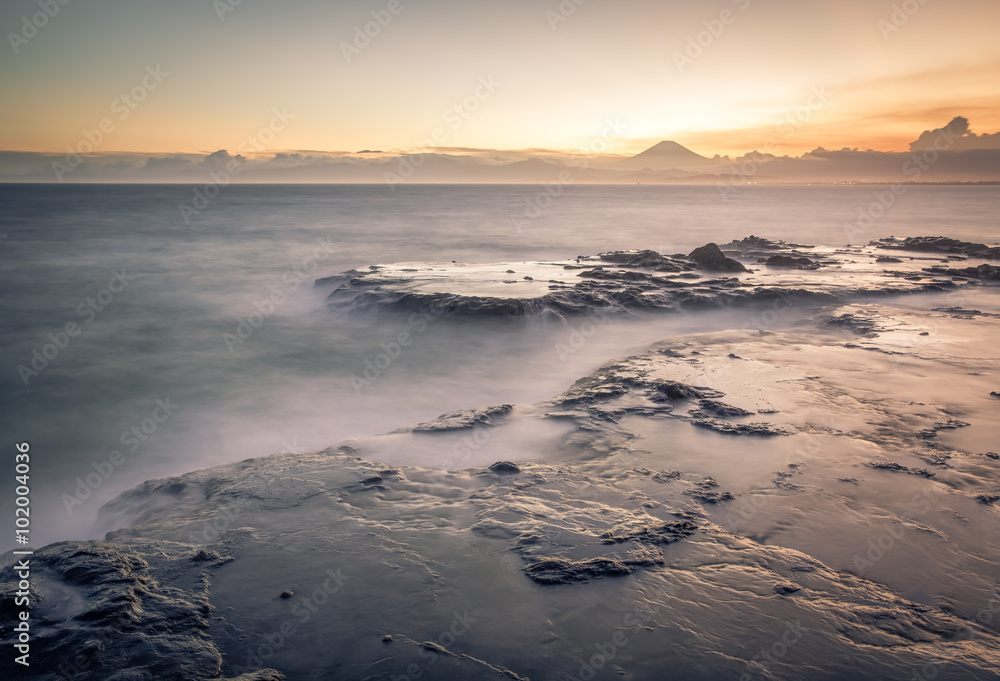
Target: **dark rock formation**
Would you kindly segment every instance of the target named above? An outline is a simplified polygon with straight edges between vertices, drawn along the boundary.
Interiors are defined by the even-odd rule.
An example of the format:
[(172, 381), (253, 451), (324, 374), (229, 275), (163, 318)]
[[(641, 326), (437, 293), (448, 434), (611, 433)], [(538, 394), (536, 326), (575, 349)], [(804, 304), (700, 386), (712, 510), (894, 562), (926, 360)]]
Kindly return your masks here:
[(521, 469), (514, 463), (507, 461), (500, 461), (491, 465), (488, 470), (495, 473), (508, 475), (521, 473)]
[(880, 319), (874, 315), (857, 312), (845, 313), (835, 317), (826, 316), (820, 318), (821, 323), (826, 326), (841, 328), (862, 336), (871, 338), (877, 336), (877, 334), (885, 331)]
[(697, 389), (689, 385), (673, 381), (668, 381), (657, 384), (654, 389), (653, 400), (658, 398), (673, 401), (692, 399), (700, 399), (704, 397), (704, 393)]
[(801, 587), (791, 583), (782, 583), (774, 586), (774, 592), (779, 595), (789, 595), (797, 592), (801, 590)]
[(702, 399), (699, 403), (702, 410), (709, 412), (717, 416), (727, 418), (731, 417), (750, 416), (752, 412), (714, 400)]
[(512, 412), (514, 405), (500, 405), (489, 407), (451, 412), (443, 414), (433, 421), (417, 425), (411, 428), (412, 432), (442, 432), (469, 429), (479, 426), (495, 426), (498, 421)]
[(1000, 266), (994, 266), (987, 264), (982, 264), (977, 267), (955, 268), (947, 268), (940, 266), (936, 266), (924, 269), (923, 271), (935, 274), (961, 278), (986, 282), (1000, 282)]
[[(30, 672), (33, 679), (60, 679), (68, 668), (79, 681), (126, 679), (185, 681), (221, 678), (222, 656), (207, 633), (209, 618), (213, 610), (208, 598), (207, 579), (212, 572), (233, 559), (227, 557), (212, 561), (191, 559), (199, 554), (186, 545), (166, 541), (157, 543), (156, 554), (133, 549), (126, 543), (92, 542), (61, 542), (37, 551), (31, 559), (35, 601), (34, 616), (51, 628), (61, 624), (59, 637), (49, 634), (37, 639), (32, 649)], [(7, 599), (13, 600), (14, 589), (6, 586), (17, 583), (11, 567), (0, 572), (5, 607)], [(256, 681), (284, 678), (272, 670), (262, 670)]]
[(761, 423), (735, 424), (715, 418), (697, 418), (691, 422), (695, 426), (726, 434), (739, 435), (761, 436), (768, 437), (773, 436), (790, 435), (789, 431), (771, 424)]
[(941, 236), (930, 237), (925, 236), (921, 237), (908, 237), (901, 239), (893, 237), (873, 241), (869, 244), (881, 249), (904, 250), (940, 254), (954, 254), (991, 259), (1000, 258), (1000, 247), (990, 247), (986, 245), (968, 242)]
[(865, 464), (873, 469), (904, 473), (929, 478), (936, 476), (935, 472), (920, 468), (913, 468), (907, 467), (895, 462), (872, 461)]
[(708, 271), (727, 272), (747, 272), (746, 267), (739, 262), (731, 258), (726, 257), (716, 243), (709, 243), (692, 251), (689, 255), (690, 259), (700, 267)]
[(648, 281), (652, 279), (652, 275), (642, 272), (637, 272), (625, 270), (613, 270), (596, 269), (581, 271), (577, 276), (595, 279), (617, 281), (626, 281), (630, 282), (639, 281)]
[(782, 242), (777, 242), (761, 237), (751, 235), (740, 240), (731, 242), (724, 245), (725, 249), (730, 250), (738, 250), (741, 252), (746, 252), (756, 250), (781, 250), (788, 246)]
[(642, 250), (640, 251), (620, 251), (604, 253), (600, 253), (598, 257), (601, 261), (634, 267), (655, 268), (660, 268), (666, 266), (676, 267), (677, 269), (672, 271), (679, 271), (680, 268), (668, 258), (652, 250)]
[(524, 573), (530, 578), (538, 583), (550, 585), (583, 582), (599, 578), (628, 575), (634, 572), (634, 567), (628, 565), (621, 561), (603, 558), (595, 558), (587, 560), (578, 561), (556, 558), (548, 558), (530, 564), (524, 568)]
[(737, 497), (730, 492), (726, 491), (718, 491), (719, 484), (713, 477), (709, 477), (696, 484), (689, 490), (683, 493), (696, 499), (701, 503), (714, 505), (733, 500)]
[(946, 421), (936, 423), (930, 427), (919, 432), (918, 435), (925, 439), (935, 438), (939, 430), (947, 430), (967, 427), (971, 424), (960, 420), (950, 418)]
[(785, 255), (773, 255), (766, 260), (764, 264), (770, 267), (783, 267), (799, 269), (817, 269), (819, 264), (807, 258), (803, 257), (798, 258)]
[[(531, 273), (518, 269), (519, 281), (499, 275), (493, 283), (508, 284), (511, 295), (485, 295), (481, 273), (469, 277), (467, 267), (431, 266), (412, 267), (386, 266), (370, 271), (356, 270), (318, 280), (318, 284), (334, 286), (326, 300), (330, 309), (355, 313), (380, 312), (423, 315), (427, 321), (448, 318), (520, 318), (541, 315), (587, 315), (626, 314), (657, 310), (670, 312), (705, 310), (735, 307), (816, 305), (839, 303), (858, 295), (870, 296), (955, 289), (954, 277), (986, 282), (997, 281), (997, 269), (991, 265), (972, 269), (931, 268), (920, 272), (915, 261), (896, 272), (873, 268), (859, 277), (816, 277), (807, 287), (792, 289), (770, 285), (767, 270), (752, 272), (725, 253), (736, 253), (742, 258), (760, 258), (774, 266), (812, 269), (841, 262), (842, 251), (829, 250), (804, 253), (796, 249), (813, 248), (752, 237), (727, 244), (728, 252), (713, 243), (694, 250), (690, 255), (665, 256), (650, 250), (609, 252), (596, 256), (578, 256), (575, 261), (522, 263)], [(707, 279), (693, 269), (732, 273), (749, 273), (754, 277)], [(877, 251), (869, 246), (866, 254), (873, 257)], [(565, 274), (576, 269), (577, 276)]]

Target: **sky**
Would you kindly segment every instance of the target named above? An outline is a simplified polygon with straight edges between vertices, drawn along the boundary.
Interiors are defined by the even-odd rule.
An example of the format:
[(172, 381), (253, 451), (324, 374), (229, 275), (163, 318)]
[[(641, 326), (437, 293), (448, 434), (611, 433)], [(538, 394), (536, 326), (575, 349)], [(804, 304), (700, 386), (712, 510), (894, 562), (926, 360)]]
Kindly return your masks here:
[(975, 133), (1000, 132), (1000, 3), (995, 0), (849, 0), (828, 3), (790, 0), (368, 0), (360, 2), (304, 0), (5, 0), (0, 9), (0, 72), (5, 101), (0, 151), (61, 152), (91, 138), (96, 152), (181, 153), (293, 151), (411, 151), (447, 147), (587, 152), (598, 138), (608, 140), (608, 153), (634, 154), (662, 140), (674, 140), (704, 155), (739, 155), (756, 148), (796, 156), (818, 147), (902, 151), (924, 130), (939, 128), (958, 115), (968, 117)]

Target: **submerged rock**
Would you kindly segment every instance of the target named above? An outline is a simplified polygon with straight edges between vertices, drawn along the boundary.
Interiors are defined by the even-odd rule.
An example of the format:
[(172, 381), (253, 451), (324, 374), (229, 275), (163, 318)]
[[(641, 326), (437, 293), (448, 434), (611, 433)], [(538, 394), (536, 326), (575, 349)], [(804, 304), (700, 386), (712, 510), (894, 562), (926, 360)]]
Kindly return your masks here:
[(870, 242), (873, 246), (882, 249), (905, 250), (932, 253), (955, 254), (993, 259), (1000, 258), (1000, 247), (992, 247), (982, 244), (968, 242), (941, 236), (922, 236), (920, 237), (908, 237), (901, 239), (890, 237)]
[(861, 336), (872, 338), (885, 331), (883, 320), (874, 314), (866, 312), (851, 312), (835, 316), (823, 316), (819, 318), (823, 325), (845, 329)]
[(924, 268), (924, 271), (936, 274), (986, 282), (1000, 282), (1000, 266), (994, 266), (987, 264), (983, 264), (976, 267), (968, 267), (959, 269), (955, 268), (947, 268), (939, 266)]
[(791, 583), (782, 583), (774, 586), (774, 592), (779, 595), (789, 595), (800, 591), (802, 589), (799, 586)]
[(460, 410), (443, 414), (433, 421), (420, 424), (409, 429), (413, 432), (443, 432), (469, 429), (479, 426), (494, 426), (513, 411), (513, 405), (508, 404), (468, 410)]
[(784, 267), (800, 269), (817, 269), (819, 264), (807, 258), (803, 257), (798, 258), (785, 255), (774, 255), (767, 259), (764, 264), (770, 267)]
[(702, 399), (699, 403), (702, 410), (709, 412), (718, 416), (727, 418), (732, 417), (748, 416), (754, 413), (743, 409), (714, 400)]
[(724, 247), (730, 250), (738, 250), (742, 252), (757, 250), (780, 250), (788, 247), (784, 242), (774, 241), (761, 237), (751, 235), (740, 240), (731, 242)]
[(493, 464), (489, 467), (489, 471), (500, 474), (516, 474), (521, 472), (521, 469), (514, 463), (507, 461), (501, 461)]
[(873, 469), (904, 473), (929, 478), (934, 477), (936, 473), (920, 468), (911, 468), (900, 464), (896, 462), (874, 461), (865, 464)]
[(790, 435), (789, 430), (766, 423), (757, 423), (737, 424), (713, 418), (697, 418), (691, 422), (694, 426), (707, 429), (726, 434), (739, 435), (761, 436), (766, 437)]
[(652, 250), (643, 250), (639, 251), (618, 251), (605, 253), (601, 253), (598, 257), (602, 261), (635, 267), (654, 268), (661, 268), (667, 266), (674, 267), (673, 271), (680, 271), (680, 267), (668, 258)]
[(580, 561), (573, 561), (555, 558), (549, 558), (534, 562), (524, 568), (525, 575), (538, 583), (550, 585), (559, 584), (569, 584), (607, 577), (622, 576), (631, 574), (635, 568), (620, 561), (602, 558), (596, 558)]

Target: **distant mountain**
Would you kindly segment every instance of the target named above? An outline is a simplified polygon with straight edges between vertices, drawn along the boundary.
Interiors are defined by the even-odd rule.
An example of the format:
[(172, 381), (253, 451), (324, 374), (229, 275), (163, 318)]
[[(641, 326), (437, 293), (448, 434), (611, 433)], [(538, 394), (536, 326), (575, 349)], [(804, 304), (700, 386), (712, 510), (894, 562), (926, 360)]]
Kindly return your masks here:
[[(383, 183), (389, 186), (406, 183), (608, 184), (714, 184), (725, 190), (752, 184), (807, 183), (986, 182), (1000, 185), (1000, 133), (973, 134), (965, 117), (956, 117), (947, 127), (923, 132), (907, 152), (817, 148), (799, 157), (753, 152), (733, 158), (719, 155), (708, 159), (675, 142), (666, 140), (630, 158), (598, 155), (586, 158), (548, 151), (542, 156), (512, 151), (508, 159), (502, 150), (482, 150), (483, 154), (423, 152), (419, 153), (375, 152), (368, 148), (351, 156), (332, 152), (275, 152), (271, 159), (263, 156), (247, 158), (222, 151), (205, 154), (94, 153), (78, 156), (73, 166), (67, 153), (0, 151), (0, 182), (178, 182), (198, 184), (216, 182), (221, 168), (238, 161), (241, 171), (226, 180), (243, 183)], [(938, 150), (942, 139), (951, 146)]]
[(617, 163), (617, 167), (622, 169), (639, 170), (647, 169), (654, 170), (702, 170), (715, 165), (719, 165), (719, 161), (702, 156), (673, 141), (662, 141), (654, 146), (630, 158)]

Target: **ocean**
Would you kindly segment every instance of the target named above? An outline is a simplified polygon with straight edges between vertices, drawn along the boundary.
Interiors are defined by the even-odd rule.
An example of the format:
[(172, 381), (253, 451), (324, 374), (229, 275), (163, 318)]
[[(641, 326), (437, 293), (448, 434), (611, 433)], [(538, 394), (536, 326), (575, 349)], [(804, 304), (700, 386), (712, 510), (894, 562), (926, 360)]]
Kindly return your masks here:
[[(1000, 186), (912, 186), (897, 194), (878, 186), (744, 186), (723, 197), (715, 187), (647, 186), (402, 186), (228, 186), (206, 203), (193, 203), (197, 188), (185, 185), (0, 185), (0, 355), (3, 442), (12, 451), (14, 442), (31, 441), (33, 544), (102, 536), (97, 509), (123, 491), (145, 480), (284, 451), (310, 451), (429, 419), (450, 409), (541, 400), (557, 393), (602, 363), (661, 337), (743, 325), (733, 310), (608, 320), (586, 344), (566, 355), (566, 328), (520, 320), (479, 321), (348, 318), (328, 311), (314, 279), (373, 264), (397, 262), (517, 262), (637, 248), (680, 254), (711, 241), (723, 243), (752, 234), (806, 244), (843, 245), (888, 236), (943, 235), (980, 243), (997, 241)], [(413, 343), (397, 354), (392, 343), (401, 331), (412, 332)], [(414, 454), (414, 464), (448, 466), (427, 452)], [(11, 495), (4, 494), (5, 514), (12, 508)]]

